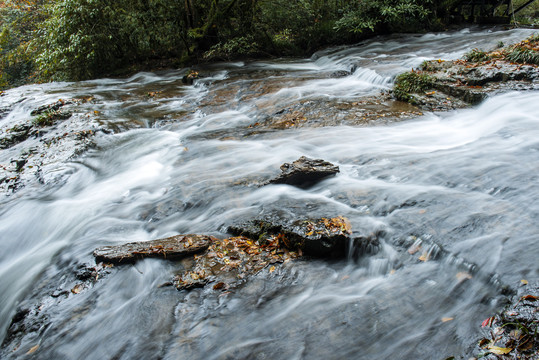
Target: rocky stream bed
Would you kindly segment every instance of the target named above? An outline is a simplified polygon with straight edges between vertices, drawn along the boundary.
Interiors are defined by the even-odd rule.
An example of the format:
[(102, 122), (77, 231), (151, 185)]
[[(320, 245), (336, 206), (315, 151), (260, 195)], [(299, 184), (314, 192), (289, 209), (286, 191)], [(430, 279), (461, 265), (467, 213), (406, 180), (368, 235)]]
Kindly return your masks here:
[[(458, 109), (477, 106), (462, 113), (466, 119), (494, 106), (489, 97), (525, 108), (514, 89), (536, 99), (539, 81), (538, 65), (513, 63), (494, 57), (474, 62), (408, 55), (418, 67), (408, 75), (429, 80), (420, 87), (391, 88), (397, 62), (386, 58), (410, 53), (398, 49), (403, 37), (377, 39), (357, 46), (366, 50), (356, 55), (351, 49), (334, 49), (314, 55), (315, 69), (311, 62), (255, 63), (243, 71), (244, 64), (218, 64), (199, 69), (195, 80), (185, 83), (186, 69), (171, 74), (138, 74), (127, 80), (104, 79), (80, 84), (53, 84), (44, 97), (38, 85), (3, 94), (0, 179), (5, 235), (31, 230), (14, 242), (12, 259), (2, 256), (4, 275), (16, 267), (26, 269), (19, 279), (5, 280), (4, 293), (19, 294), (4, 301), (2, 358), (214, 359), (313, 358), (381, 358), (468, 359), (473, 357), (538, 359), (539, 290), (535, 222), (539, 209), (531, 204), (526, 210), (507, 200), (522, 190), (532, 203), (537, 197), (537, 161), (529, 157), (526, 164), (514, 164), (511, 150), (499, 153), (500, 162), (484, 169), (480, 158), (472, 166), (456, 163), (462, 150), (465, 163), (492, 146), (489, 134), (471, 127), (452, 137), (470, 124), (457, 122)], [(467, 37), (495, 44), (501, 38), (522, 39), (524, 32), (477, 33), (449, 34), (426, 35), (408, 40), (411, 51), (431, 42), (449, 52), (453, 40), (462, 46), (459, 56), (474, 45)], [(516, 150), (537, 151), (535, 141), (522, 138)], [(507, 165), (525, 185), (507, 185)], [(501, 128), (502, 139), (512, 139), (522, 128)], [(537, 125), (537, 112), (523, 112), (519, 117)], [(411, 136), (400, 143), (399, 133), (411, 134), (424, 130), (424, 138)], [(442, 132), (440, 139), (428, 133), (441, 122)], [(398, 143), (396, 148), (381, 148), (381, 142)], [(27, 217), (27, 222), (18, 223), (10, 214)], [(395, 170), (395, 158), (400, 169), (420, 167), (404, 173)], [(469, 156), (466, 145), (479, 143)], [(444, 122), (452, 122), (455, 130), (445, 128)], [(417, 332), (407, 337), (408, 327)], [(496, 108), (488, 116), (496, 119)]]

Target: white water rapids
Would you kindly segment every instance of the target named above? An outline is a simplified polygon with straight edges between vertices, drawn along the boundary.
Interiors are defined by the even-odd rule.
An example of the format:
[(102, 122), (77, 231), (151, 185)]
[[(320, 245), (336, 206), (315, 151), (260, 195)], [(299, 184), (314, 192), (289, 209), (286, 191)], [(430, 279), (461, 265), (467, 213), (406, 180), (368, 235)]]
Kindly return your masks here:
[[(0, 338), (4, 339), (17, 308), (32, 309), (38, 319), (25, 335), (5, 344), (0, 357), (16, 359), (31, 351), (36, 359), (438, 359), (460, 355), (477, 339), (482, 321), (500, 309), (501, 286), (518, 287), (521, 279), (539, 279), (539, 91), (497, 94), (474, 108), (424, 116), (380, 126), (346, 126), (291, 128), (243, 136), (243, 130), (264, 116), (302, 101), (346, 103), (390, 89), (393, 77), (428, 59), (456, 59), (473, 48), (492, 49), (499, 42), (512, 43), (532, 34), (530, 30), (507, 31), (467, 30), (452, 33), (379, 37), (355, 46), (335, 48), (318, 53), (310, 59), (216, 64), (200, 70), (205, 77), (193, 87), (180, 83), (185, 71), (141, 73), (127, 79), (103, 79), (85, 82), (32, 85), (10, 90), (0, 99), (0, 107), (10, 108), (2, 122), (28, 116), (31, 110), (59, 99), (93, 96), (94, 101), (83, 105), (85, 112), (99, 111), (99, 123), (115, 133), (96, 135), (96, 146), (78, 157), (44, 168), (45, 185), (30, 185), (2, 198), (0, 212)], [(382, 252), (357, 261), (308, 260), (288, 262), (274, 272), (263, 271), (226, 295), (209, 287), (189, 292), (158, 286), (170, 280), (178, 269), (177, 263), (152, 259), (117, 268), (80, 293), (51, 297), (46, 291), (71, 288), (77, 283), (69, 276), (79, 264), (93, 264), (92, 251), (99, 246), (155, 239), (182, 233), (202, 233), (223, 237), (226, 226), (238, 220), (254, 218), (276, 208), (291, 217), (346, 216), (354, 229), (384, 232)], [(339, 166), (341, 173), (307, 190), (284, 185), (254, 186), (251, 181), (267, 179), (278, 174), (280, 165), (303, 156), (327, 160)], [(417, 241), (440, 256), (427, 262), (407, 250)], [(0, 163), (7, 166), (25, 144), (1, 152)], [(352, 75), (330, 79), (319, 74), (354, 68)], [(150, 92), (161, 92), (155, 99), (145, 95)]]

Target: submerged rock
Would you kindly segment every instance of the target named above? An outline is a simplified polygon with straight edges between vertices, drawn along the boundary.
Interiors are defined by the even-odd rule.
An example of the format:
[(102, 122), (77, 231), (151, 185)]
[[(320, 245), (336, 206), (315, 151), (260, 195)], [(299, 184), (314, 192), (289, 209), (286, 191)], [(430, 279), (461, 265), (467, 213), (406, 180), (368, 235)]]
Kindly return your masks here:
[(351, 75), (352, 73), (351, 71), (343, 70), (339, 70), (332, 72), (330, 75), (331, 78), (343, 78)]
[(188, 234), (190, 235), (177, 235), (172, 237), (150, 241), (142, 242), (136, 242), (115, 246), (106, 246), (96, 249), (93, 254), (97, 262), (104, 262), (116, 264), (127, 263), (132, 263), (140, 259), (148, 257), (157, 257), (167, 259), (176, 259), (199, 252), (207, 249), (215, 238), (209, 236)]
[(328, 177), (333, 176), (339, 172), (339, 167), (321, 159), (311, 159), (304, 156), (291, 163), (285, 163), (280, 168), (282, 172), (277, 178), (271, 180), (266, 184), (286, 184), (304, 188), (311, 186), (320, 181)]
[(21, 124), (13, 126), (12, 128), (7, 129), (5, 135), (0, 136), (0, 149), (6, 149), (15, 145), (25, 140), (32, 135), (32, 126), (28, 124)]

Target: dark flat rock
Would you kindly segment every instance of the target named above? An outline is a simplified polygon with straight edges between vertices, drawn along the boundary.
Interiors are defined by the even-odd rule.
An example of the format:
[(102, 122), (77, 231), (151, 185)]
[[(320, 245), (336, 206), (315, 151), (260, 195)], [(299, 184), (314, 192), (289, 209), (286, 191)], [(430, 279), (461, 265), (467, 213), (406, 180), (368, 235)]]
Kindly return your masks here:
[(286, 184), (304, 188), (311, 186), (320, 181), (328, 177), (333, 176), (339, 172), (339, 167), (321, 159), (311, 159), (304, 156), (291, 163), (286, 163), (280, 166), (282, 173), (278, 177), (269, 181), (268, 184)]
[(350, 253), (353, 257), (358, 257), (364, 254), (373, 254), (379, 250), (378, 234), (361, 234), (352, 231), (351, 226), (347, 219), (341, 216), (332, 218), (309, 219), (299, 220), (292, 220), (275, 217), (262, 220), (258, 219), (228, 227), (228, 231), (233, 234), (263, 241), (276, 236), (285, 247), (292, 251), (299, 251), (303, 254), (318, 257), (329, 257), (336, 258), (343, 257)]
[(175, 259), (206, 250), (215, 239), (210, 236), (190, 234), (186, 235), (178, 235), (167, 238), (144, 242), (134, 242), (121, 245), (100, 247), (93, 252), (96, 262), (105, 262), (117, 264), (128, 263), (133, 263), (141, 258), (154, 257), (168, 259)]
[(52, 112), (57, 111), (64, 106), (67, 105), (73, 104), (75, 102), (72, 100), (59, 100), (51, 104), (44, 105), (40, 107), (31, 111), (31, 116), (35, 116), (43, 114), (48, 112)]

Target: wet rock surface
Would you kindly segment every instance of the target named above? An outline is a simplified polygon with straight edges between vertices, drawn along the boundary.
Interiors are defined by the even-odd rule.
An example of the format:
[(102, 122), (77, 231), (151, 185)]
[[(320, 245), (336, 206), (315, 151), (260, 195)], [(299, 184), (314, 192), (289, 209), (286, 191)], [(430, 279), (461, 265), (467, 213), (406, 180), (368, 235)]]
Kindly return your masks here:
[(27, 124), (19, 124), (21, 125), (16, 125), (11, 128), (6, 130), (6, 134), (0, 138), (0, 149), (5, 149), (10, 147), (27, 139), (31, 134), (31, 130), (33, 130), (32, 126)]
[(263, 239), (255, 240), (241, 236), (214, 241), (207, 251), (200, 255), (195, 255), (192, 261), (182, 273), (176, 275), (172, 284), (179, 290), (189, 290), (205, 286), (211, 282), (213, 290), (227, 290), (238, 285), (242, 282), (251, 278), (263, 269), (271, 265), (269, 272), (275, 271), (275, 265), (295, 259), (301, 255), (297, 252), (289, 251), (283, 244), (281, 236), (268, 236)]
[(32, 110), (30, 114), (31, 116), (35, 116), (43, 114), (49, 112), (54, 112), (67, 105), (74, 104), (76, 101), (72, 99), (66, 100), (61, 99), (53, 103), (41, 106), (36, 109)]
[(176, 276), (172, 284), (179, 290), (188, 290), (213, 284), (213, 290), (225, 290), (236, 286), (244, 280), (251, 278), (265, 268), (270, 266), (270, 273), (275, 271), (275, 266), (298, 258), (304, 255), (318, 257), (331, 258), (343, 258), (349, 251), (352, 256), (358, 257), (368, 254), (375, 254), (381, 249), (377, 234), (362, 235), (352, 232), (350, 223), (345, 217), (337, 217), (294, 221), (289, 219), (274, 217), (270, 220), (253, 220), (237, 225), (229, 226), (227, 230), (236, 237), (213, 241), (207, 251), (202, 254), (194, 256), (192, 263), (187, 266), (187, 270)]
[(359, 233), (353, 233), (349, 221), (341, 216), (330, 218), (295, 220), (276, 216), (262, 220), (257, 219), (241, 224), (229, 226), (228, 231), (234, 235), (243, 236), (261, 241), (267, 241), (267, 238), (277, 236), (286, 248), (306, 255), (318, 257), (344, 257), (347, 251), (356, 252), (356, 255), (367, 253), (376, 253), (379, 246), (377, 234), (360, 235)]
[(397, 99), (410, 102), (424, 110), (433, 111), (445, 111), (477, 104), (486, 99), (489, 95), (512, 90), (534, 90), (539, 89), (539, 67), (534, 57), (538, 58), (539, 41), (537, 37), (533, 37), (503, 49), (489, 52), (485, 52), (475, 49), (465, 55), (463, 59), (450, 61), (438, 60), (425, 61), (418, 69), (398, 76), (396, 82), (393, 93)]
[(129, 263), (133, 263), (141, 259), (149, 257), (156, 257), (173, 260), (189, 255), (206, 250), (215, 239), (209, 236), (189, 234), (187, 235), (178, 235), (167, 238), (144, 242), (136, 242), (113, 246), (107, 246), (96, 249), (93, 254), (97, 262), (103, 262), (116, 264)]
[(286, 184), (304, 188), (311, 186), (324, 179), (336, 175), (339, 171), (339, 167), (321, 159), (311, 159), (304, 156), (291, 163), (285, 163), (280, 168), (282, 172), (277, 178), (271, 180), (266, 184)]
[(518, 294), (514, 296), (504, 310), (497, 314), (483, 321), (482, 326), (485, 337), (478, 341), (477, 346), (474, 351), (475, 355), (480, 358), (492, 360), (497, 359), (527, 359), (534, 360), (539, 359), (539, 339), (537, 335), (539, 331), (539, 283), (530, 284), (524, 279), (523, 284), (518, 290)]
[[(61, 100), (41, 106), (31, 111), (29, 116), (23, 116), (3, 121), (0, 127), (0, 149), (4, 149), (0, 161), (0, 189), (4, 195), (8, 195), (30, 185), (42, 185), (56, 180), (60, 181), (61, 176), (57, 170), (58, 167), (63, 167), (62, 163), (74, 158), (94, 146), (93, 138), (98, 132), (106, 130), (94, 122), (96, 113), (84, 113), (82, 107), (88, 100), (88, 98)], [(18, 101), (11, 105), (12, 107), (21, 102)]]
[(63, 275), (54, 281), (37, 284), (31, 291), (35, 293), (32, 301), (26, 300), (19, 303), (9, 326), (7, 334), (3, 341), (0, 356), (16, 353), (29, 355), (37, 350), (40, 346), (36, 340), (52, 327), (51, 319), (64, 302), (87, 291), (94, 286), (101, 279), (110, 274), (113, 264), (97, 265), (75, 263), (61, 265), (64, 269)]
[(499, 61), (487, 64), (478, 64), (470, 65), (461, 60), (445, 62), (435, 61), (424, 63), (425, 73), (432, 77), (432, 84), (426, 91), (414, 95), (417, 105), (424, 110), (435, 111), (445, 111), (477, 104), (486, 99), (488, 95), (511, 90), (533, 90), (539, 88), (539, 71), (537, 66), (515, 64)]

